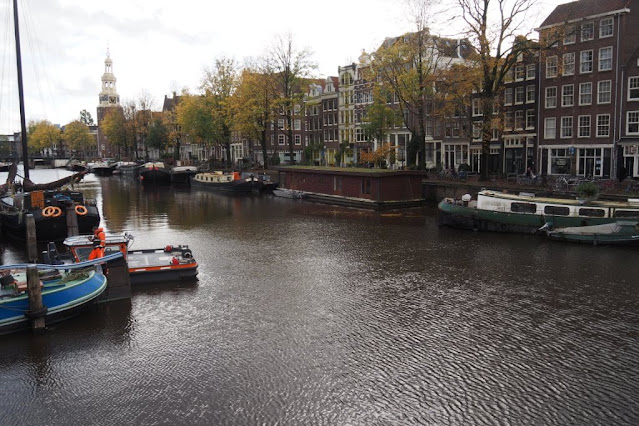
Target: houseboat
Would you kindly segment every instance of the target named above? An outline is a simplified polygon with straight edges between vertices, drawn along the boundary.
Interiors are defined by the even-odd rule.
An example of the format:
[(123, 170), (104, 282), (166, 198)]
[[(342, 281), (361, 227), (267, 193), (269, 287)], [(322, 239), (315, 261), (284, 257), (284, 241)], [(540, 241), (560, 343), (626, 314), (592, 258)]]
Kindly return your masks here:
[(170, 168), (166, 166), (163, 162), (146, 162), (139, 170), (139, 177), (140, 181), (144, 184), (169, 184), (171, 181), (171, 177)]
[(620, 220), (639, 220), (639, 199), (629, 199), (625, 201), (591, 201), (587, 203), (576, 199), (567, 199), (547, 197), (538, 197), (531, 193), (512, 194), (493, 190), (481, 190), (474, 200), (469, 193), (460, 199), (445, 198), (438, 204), (440, 224), (457, 228), (473, 230), (521, 233), (535, 233), (546, 224), (555, 228), (600, 225)]
[(191, 177), (190, 182), (193, 187), (205, 189), (213, 191), (234, 194), (249, 194), (259, 190), (259, 182), (257, 178), (252, 175), (247, 178), (243, 178), (239, 172), (235, 172), (227, 174), (219, 171), (209, 172), (198, 173)]

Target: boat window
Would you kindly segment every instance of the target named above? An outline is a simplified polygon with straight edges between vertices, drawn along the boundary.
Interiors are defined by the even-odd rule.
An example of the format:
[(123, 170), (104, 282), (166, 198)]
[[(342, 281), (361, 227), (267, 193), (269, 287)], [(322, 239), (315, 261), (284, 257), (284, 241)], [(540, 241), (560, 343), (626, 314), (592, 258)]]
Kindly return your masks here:
[(545, 206), (544, 210), (544, 214), (555, 215), (564, 216), (568, 216), (570, 212), (569, 208), (564, 206)]
[(515, 202), (511, 203), (511, 210), (512, 212), (523, 213), (535, 213), (536, 211), (536, 204), (530, 203), (522, 203)]
[(579, 209), (579, 216), (598, 217), (605, 217), (605, 210), (601, 209), (586, 208), (583, 208)]
[(616, 210), (615, 213), (615, 217), (618, 218), (634, 218), (639, 217), (639, 211), (633, 210)]

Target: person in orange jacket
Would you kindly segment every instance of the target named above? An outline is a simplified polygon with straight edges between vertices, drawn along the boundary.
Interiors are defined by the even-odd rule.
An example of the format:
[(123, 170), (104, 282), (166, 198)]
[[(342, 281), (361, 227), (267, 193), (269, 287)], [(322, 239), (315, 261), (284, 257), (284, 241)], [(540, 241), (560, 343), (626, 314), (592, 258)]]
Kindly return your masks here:
[[(93, 229), (94, 234), (93, 236), (94, 248), (90, 255), (89, 260), (92, 260), (96, 258), (100, 258), (104, 256), (104, 254), (106, 243), (106, 236), (104, 231), (102, 227), (94, 226)], [(92, 253), (97, 252), (94, 254)]]
[(88, 260), (92, 260), (104, 257), (104, 247), (101, 246), (101, 243), (99, 239), (94, 239), (93, 242), (93, 249), (90, 253), (88, 259)]

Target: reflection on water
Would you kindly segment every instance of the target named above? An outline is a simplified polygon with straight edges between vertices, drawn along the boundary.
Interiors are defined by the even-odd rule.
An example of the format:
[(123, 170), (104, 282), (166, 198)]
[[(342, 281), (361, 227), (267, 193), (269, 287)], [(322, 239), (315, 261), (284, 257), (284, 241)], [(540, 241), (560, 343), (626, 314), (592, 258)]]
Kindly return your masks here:
[[(199, 281), (137, 287), (131, 301), (108, 304), (57, 326), (44, 336), (16, 335), (0, 338), (0, 380), (4, 386), (0, 424), (103, 424), (198, 424), (636, 424), (639, 420), (637, 362), (639, 358), (636, 267), (638, 253), (634, 250), (555, 244), (534, 236), (487, 234), (439, 228), (435, 207), (378, 213), (271, 197), (229, 197), (187, 188), (145, 188), (127, 179), (89, 177), (83, 185), (100, 200), (104, 226), (111, 232), (133, 231), (138, 248), (188, 243), (200, 265)], [(13, 246), (7, 246), (2, 257), (21, 257)]]

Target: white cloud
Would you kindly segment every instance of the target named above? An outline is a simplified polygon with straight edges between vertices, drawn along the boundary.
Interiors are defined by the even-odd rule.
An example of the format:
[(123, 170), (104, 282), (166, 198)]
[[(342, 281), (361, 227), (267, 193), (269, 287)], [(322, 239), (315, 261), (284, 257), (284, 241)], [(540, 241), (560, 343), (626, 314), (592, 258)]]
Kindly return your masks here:
[[(212, 64), (217, 56), (233, 57), (240, 62), (245, 58), (262, 56), (278, 34), (290, 32), (297, 46), (314, 52), (313, 58), (319, 65), (318, 76), (336, 75), (338, 66), (355, 62), (363, 49), (370, 51), (377, 47), (385, 37), (394, 36), (414, 29), (403, 16), (405, 10), (400, 0), (325, 0), (318, 2), (302, 2), (294, 0), (232, 0), (228, 1), (178, 0), (112, 0), (105, 2), (70, 0), (19, 0), (27, 119), (46, 119), (57, 124), (65, 124), (77, 118), (82, 109), (88, 110), (95, 118), (107, 46), (110, 50), (119, 93), (122, 99), (135, 99), (143, 90), (155, 97), (155, 107), (159, 108), (164, 97), (185, 87), (195, 89), (199, 84), (203, 68)], [(0, 46), (9, 46), (1, 62), (0, 134), (19, 131), (17, 92), (15, 88), (15, 58), (13, 52), (13, 31), (0, 31)], [(12, 0), (0, 0), (0, 20), (11, 26)]]

